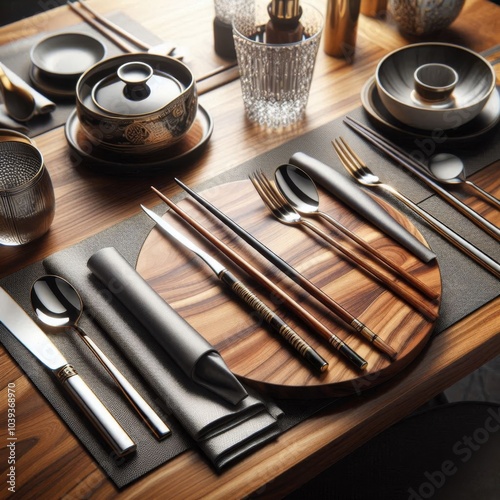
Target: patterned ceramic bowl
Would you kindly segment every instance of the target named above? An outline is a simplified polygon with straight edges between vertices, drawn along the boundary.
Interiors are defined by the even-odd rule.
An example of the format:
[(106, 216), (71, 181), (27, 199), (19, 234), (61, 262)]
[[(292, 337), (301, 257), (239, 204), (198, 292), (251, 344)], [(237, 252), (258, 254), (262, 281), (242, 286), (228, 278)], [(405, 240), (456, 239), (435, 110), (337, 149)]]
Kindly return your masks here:
[(82, 130), (95, 146), (121, 154), (148, 154), (155, 153), (176, 143), (188, 132), (195, 119), (198, 105), (195, 81), (191, 71), (181, 62), (173, 58), (151, 54), (127, 54), (103, 60), (85, 72), (79, 79), (76, 89), (76, 106), (77, 114)]
[(466, 0), (388, 0), (388, 11), (397, 24), (401, 31), (408, 34), (419, 36), (429, 34), (449, 26), (458, 16)]

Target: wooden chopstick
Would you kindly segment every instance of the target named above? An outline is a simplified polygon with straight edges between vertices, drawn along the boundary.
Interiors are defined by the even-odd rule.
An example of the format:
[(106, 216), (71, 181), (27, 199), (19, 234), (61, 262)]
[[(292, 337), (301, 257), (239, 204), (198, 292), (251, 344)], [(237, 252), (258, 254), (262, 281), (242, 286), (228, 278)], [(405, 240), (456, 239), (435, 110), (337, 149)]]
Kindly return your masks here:
[[(285, 305), (297, 314), (300, 318), (329, 342), (335, 349), (343, 354), (356, 364), (359, 368), (363, 369), (367, 366), (367, 362), (353, 351), (347, 344), (329, 330), (298, 303), (253, 266), (243, 259), (224, 243), (212, 234), (188, 214), (155, 188), (151, 187), (154, 192), (158, 196), (177, 214), (217, 248), (235, 264), (254, 278), (263, 286), (272, 293), (279, 297)], [(396, 352), (392, 351), (393, 355), (390, 357), (395, 357)]]
[(137, 52), (137, 48), (134, 47), (123, 40), (119, 37), (115, 35), (115, 33), (105, 26), (96, 21), (96, 20), (81, 9), (76, 7), (71, 0), (68, 0), (67, 5), (76, 13), (86, 22), (102, 34), (116, 45), (125, 52), (130, 53)]
[(144, 50), (149, 50), (151, 46), (138, 38), (121, 27), (109, 20), (105, 17), (100, 14), (87, 4), (86, 0), (76, 0), (79, 5), (84, 9), (90, 13), (96, 19), (102, 24), (121, 36), (123, 38), (134, 44), (138, 47)]

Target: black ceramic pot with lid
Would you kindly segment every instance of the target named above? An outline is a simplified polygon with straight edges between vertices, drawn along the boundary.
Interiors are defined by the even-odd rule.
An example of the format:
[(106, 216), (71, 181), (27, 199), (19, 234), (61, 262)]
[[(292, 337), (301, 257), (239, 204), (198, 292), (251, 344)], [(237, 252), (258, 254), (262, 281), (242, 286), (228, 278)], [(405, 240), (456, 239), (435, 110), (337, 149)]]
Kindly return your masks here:
[(171, 57), (149, 54), (127, 54), (108, 59), (94, 66), (82, 75), (77, 84), (77, 115), (84, 133), (99, 147), (121, 153), (147, 154), (156, 152), (177, 142), (186, 134), (193, 123), (197, 112), (197, 96), (194, 78), (190, 70), (181, 62)]

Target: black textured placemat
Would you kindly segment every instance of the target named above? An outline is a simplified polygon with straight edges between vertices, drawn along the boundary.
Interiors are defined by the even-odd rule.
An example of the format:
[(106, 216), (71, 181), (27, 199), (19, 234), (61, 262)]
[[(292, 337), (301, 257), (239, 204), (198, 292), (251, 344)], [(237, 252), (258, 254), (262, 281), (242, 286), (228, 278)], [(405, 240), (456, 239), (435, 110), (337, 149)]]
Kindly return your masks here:
[[(106, 57), (110, 57), (124, 53), (123, 51), (92, 27), (85, 23), (80, 23), (50, 32), (42, 32), (32, 36), (18, 40), (9, 44), (0, 46), (0, 61), (35, 89), (36, 87), (30, 79), (30, 49), (41, 40), (54, 34), (72, 32), (89, 34), (102, 42), (106, 48)], [(33, 137), (64, 124), (75, 106), (75, 100), (71, 98), (62, 98), (46, 96), (56, 104), (56, 109), (52, 114), (38, 116), (23, 124), (29, 128), (27, 135)], [(121, 12), (116, 12), (107, 16), (109, 19), (147, 43), (152, 45), (159, 44), (162, 40), (125, 14)], [(42, 90), (36, 89), (42, 94)]]
[[(163, 413), (174, 431), (173, 436), (162, 443), (155, 441), (125, 404), (115, 388), (106, 381), (97, 363), (78, 340), (65, 335), (52, 336), (53, 340), (79, 370), (85, 380), (106, 403), (140, 446), (136, 456), (127, 461), (117, 461), (106, 453), (96, 437), (48, 374), (5, 329), (0, 328), (0, 339), (10, 353), (53, 406), (118, 487), (122, 487), (194, 445), (164, 407)], [(339, 171), (344, 172), (333, 151), (330, 140), (339, 135), (344, 136), (378, 175), (403, 191), (414, 200), (430, 207), (447, 224), (457, 223), (473, 242), (496, 259), (500, 259), (499, 246), (462, 217), (449, 210), (445, 203), (362, 141), (338, 119), (251, 160), (199, 186), (191, 186), (200, 191), (213, 186), (245, 178), (249, 173), (259, 167), (270, 173), (278, 165), (286, 162), (293, 153), (302, 151), (323, 161)], [(499, 281), (417, 221), (412, 214), (407, 214), (424, 235), (438, 256), (443, 284), (441, 315), (434, 330), (438, 333), (499, 295), (500, 291)], [(68, 258), (80, 261), (99, 249), (108, 246), (115, 246), (131, 263), (135, 263), (142, 245), (153, 225), (151, 221), (139, 208), (137, 215), (62, 252)], [(92, 320), (91, 313), (84, 316), (82, 324), (89, 334), (116, 363), (126, 376), (141, 389), (149, 401), (159, 406), (159, 402), (150, 388), (145, 387), (132, 368), (125, 363), (118, 346), (114, 345)], [(479, 143), (471, 144), (461, 150), (470, 174), (498, 158), (500, 131), (498, 127)], [(29, 289), (33, 281), (45, 272), (42, 263), (36, 263), (0, 281), (30, 314)], [(278, 401), (279, 406), (286, 412), (280, 423), (282, 430), (286, 430), (336, 400), (314, 401)], [(366, 121), (363, 110), (358, 109), (351, 115)], [(166, 211), (163, 204), (156, 207), (158, 213)], [(144, 190), (149, 189), (149, 181), (144, 179)]]

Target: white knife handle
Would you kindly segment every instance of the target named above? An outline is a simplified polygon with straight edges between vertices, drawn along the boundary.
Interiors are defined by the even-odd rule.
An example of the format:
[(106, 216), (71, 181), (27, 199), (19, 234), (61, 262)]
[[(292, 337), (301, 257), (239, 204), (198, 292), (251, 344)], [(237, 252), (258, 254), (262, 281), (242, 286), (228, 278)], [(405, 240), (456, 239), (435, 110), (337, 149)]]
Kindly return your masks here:
[(71, 365), (68, 364), (55, 371), (56, 376), (105, 439), (119, 458), (136, 450), (136, 445), (107, 409), (77, 373)]

